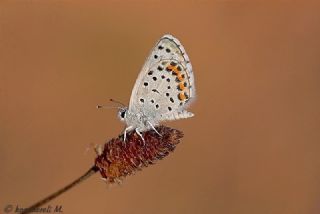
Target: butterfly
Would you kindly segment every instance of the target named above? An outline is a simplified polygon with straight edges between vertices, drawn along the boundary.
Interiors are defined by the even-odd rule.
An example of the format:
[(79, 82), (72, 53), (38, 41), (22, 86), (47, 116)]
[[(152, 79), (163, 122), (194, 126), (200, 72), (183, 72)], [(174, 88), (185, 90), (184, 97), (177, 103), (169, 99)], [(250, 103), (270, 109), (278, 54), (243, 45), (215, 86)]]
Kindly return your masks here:
[(127, 124), (124, 133), (124, 141), (126, 141), (126, 132), (133, 130), (144, 140), (142, 132), (152, 129), (160, 135), (156, 129), (160, 122), (192, 117), (195, 115), (186, 110), (190, 103), (195, 97), (194, 77), (191, 63), (187, 54), (184, 48), (178, 39), (171, 35), (164, 35), (156, 44), (151, 51), (142, 68), (133, 88), (130, 100), (129, 106), (119, 108), (118, 115), (119, 119)]

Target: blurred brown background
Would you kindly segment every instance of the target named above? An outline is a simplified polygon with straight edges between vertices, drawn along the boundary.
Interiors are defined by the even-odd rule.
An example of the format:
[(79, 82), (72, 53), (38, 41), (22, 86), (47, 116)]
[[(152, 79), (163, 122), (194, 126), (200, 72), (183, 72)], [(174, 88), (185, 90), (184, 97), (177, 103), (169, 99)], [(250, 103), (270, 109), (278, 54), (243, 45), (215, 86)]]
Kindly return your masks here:
[(167, 123), (167, 125), (183, 130), (185, 137), (174, 153), (164, 160), (126, 179), (121, 186), (108, 187), (97, 175), (49, 204), (63, 206), (64, 213), (156, 214), (169, 213), (191, 214), (195, 213), (246, 214), (250, 213), (313, 214), (320, 213), (320, 15), (320, 6), (315, 3), (299, 3), (291, 1), (272, 2), (234, 1), (122, 1), (115, 0), (102, 2), (80, 1), (1, 1), (0, 6), (0, 176), (0, 214), (8, 203), (25, 207), (63, 186), (86, 171), (93, 163), (95, 155), (93, 151), (85, 152), (91, 143), (101, 143), (119, 134), (123, 127), (117, 118), (115, 110), (96, 110), (96, 104), (107, 103), (110, 97), (128, 103), (132, 87), (148, 53), (158, 39), (165, 33), (171, 33), (180, 39), (188, 53), (194, 68), (198, 98), (190, 110), (196, 114), (195, 118)]

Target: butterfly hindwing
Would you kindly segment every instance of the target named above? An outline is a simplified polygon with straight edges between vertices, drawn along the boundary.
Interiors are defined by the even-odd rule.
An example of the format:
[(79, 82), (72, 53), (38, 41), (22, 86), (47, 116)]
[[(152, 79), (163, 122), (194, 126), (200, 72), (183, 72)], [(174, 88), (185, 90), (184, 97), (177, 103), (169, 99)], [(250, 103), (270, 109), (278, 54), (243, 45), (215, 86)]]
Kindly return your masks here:
[(160, 39), (152, 50), (141, 71), (134, 86), (130, 100), (129, 109), (130, 112), (140, 112), (147, 116), (149, 119), (152, 118), (152, 122), (156, 123), (162, 120), (179, 119), (178, 114), (183, 113), (187, 103), (193, 98), (195, 97), (194, 82), (194, 78), (191, 64), (187, 55), (182, 45), (177, 39), (170, 35), (165, 35)]

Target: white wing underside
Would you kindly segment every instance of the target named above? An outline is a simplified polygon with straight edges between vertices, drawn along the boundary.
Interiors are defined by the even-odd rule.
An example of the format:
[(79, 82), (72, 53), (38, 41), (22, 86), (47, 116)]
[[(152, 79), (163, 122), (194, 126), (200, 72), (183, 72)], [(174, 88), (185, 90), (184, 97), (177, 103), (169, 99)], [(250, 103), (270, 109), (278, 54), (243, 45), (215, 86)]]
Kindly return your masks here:
[(178, 39), (177, 39), (171, 35), (164, 35), (157, 43), (151, 52), (138, 76), (131, 95), (128, 111), (132, 113), (143, 115), (153, 124), (158, 124), (158, 122), (166, 120), (174, 120), (184, 118), (192, 117), (194, 113), (187, 112), (185, 109), (195, 97), (194, 77), (191, 64), (185, 50)]

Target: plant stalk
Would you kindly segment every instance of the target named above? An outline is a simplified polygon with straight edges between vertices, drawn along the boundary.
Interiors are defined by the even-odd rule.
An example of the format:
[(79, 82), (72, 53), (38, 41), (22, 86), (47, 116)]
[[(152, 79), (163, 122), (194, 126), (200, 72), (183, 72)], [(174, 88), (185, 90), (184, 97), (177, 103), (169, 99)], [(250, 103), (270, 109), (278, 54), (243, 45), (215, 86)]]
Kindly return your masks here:
[(72, 182), (66, 186), (53, 193), (27, 208), (26, 208), (20, 213), (23, 214), (27, 214), (32, 212), (36, 209), (51, 201), (62, 194), (66, 192), (88, 178), (92, 175), (96, 173), (98, 170), (99, 169), (95, 166), (93, 166), (84, 174), (77, 179)]

